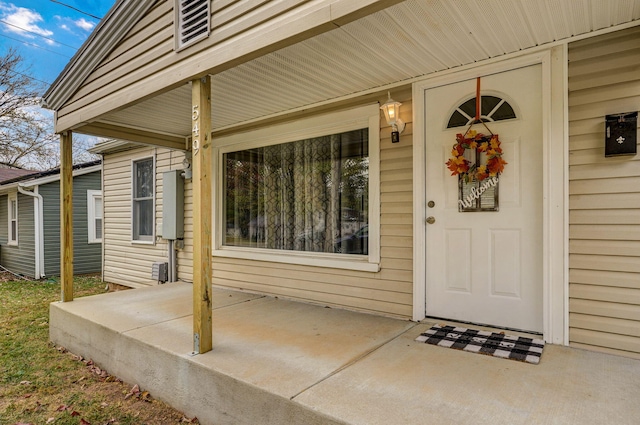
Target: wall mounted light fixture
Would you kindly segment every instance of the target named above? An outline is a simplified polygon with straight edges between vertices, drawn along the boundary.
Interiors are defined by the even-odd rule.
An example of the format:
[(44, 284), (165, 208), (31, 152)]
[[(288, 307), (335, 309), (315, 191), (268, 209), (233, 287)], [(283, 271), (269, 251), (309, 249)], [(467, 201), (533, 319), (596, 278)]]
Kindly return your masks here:
[(399, 117), (400, 107), (402, 103), (393, 100), (390, 96), (390, 92), (388, 92), (388, 101), (380, 107), (384, 112), (387, 123), (392, 127), (392, 143), (396, 143), (399, 142), (399, 135), (403, 132), (405, 128), (405, 124)]

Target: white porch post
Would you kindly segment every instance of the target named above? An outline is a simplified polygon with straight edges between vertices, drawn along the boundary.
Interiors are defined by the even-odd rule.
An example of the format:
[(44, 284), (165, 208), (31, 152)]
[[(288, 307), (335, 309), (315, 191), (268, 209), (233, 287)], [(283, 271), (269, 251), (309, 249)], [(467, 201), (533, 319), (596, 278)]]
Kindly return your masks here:
[(72, 131), (67, 131), (60, 134), (60, 158), (61, 162), (60, 171), (60, 223), (61, 245), (61, 253), (60, 257), (61, 263), (60, 273), (61, 279), (61, 302), (73, 301), (73, 210), (72, 206), (73, 180), (72, 139)]
[(212, 302), (211, 298), (212, 284), (212, 233), (211, 229), (212, 205), (211, 183), (212, 173), (211, 118), (211, 108), (210, 97), (211, 87), (210, 76), (192, 80), (192, 154), (193, 172), (192, 176), (193, 188), (194, 241), (193, 256), (193, 324), (194, 353), (204, 353), (212, 350)]

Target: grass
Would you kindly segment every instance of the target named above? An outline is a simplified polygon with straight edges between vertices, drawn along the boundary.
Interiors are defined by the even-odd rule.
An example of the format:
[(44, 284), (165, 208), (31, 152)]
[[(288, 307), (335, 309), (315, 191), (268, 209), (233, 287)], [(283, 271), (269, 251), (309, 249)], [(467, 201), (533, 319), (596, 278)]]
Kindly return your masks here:
[[(67, 352), (62, 347), (54, 347), (49, 341), (49, 304), (60, 299), (60, 283), (55, 280), (43, 281), (0, 281), (0, 425), (28, 424), (135, 425), (172, 424), (189, 421), (179, 412), (152, 398), (145, 392), (135, 392), (131, 397), (132, 384), (126, 384), (100, 370), (91, 362)], [(105, 292), (105, 284), (95, 277), (84, 276), (74, 279), (74, 297), (88, 296)]]

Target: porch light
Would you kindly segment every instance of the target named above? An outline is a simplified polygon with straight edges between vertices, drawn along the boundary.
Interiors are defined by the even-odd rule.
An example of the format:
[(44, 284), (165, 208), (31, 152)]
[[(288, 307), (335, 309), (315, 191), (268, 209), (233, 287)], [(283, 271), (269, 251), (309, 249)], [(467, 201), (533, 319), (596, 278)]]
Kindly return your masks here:
[(400, 107), (402, 103), (393, 100), (390, 96), (390, 92), (388, 92), (388, 101), (380, 107), (384, 112), (387, 123), (392, 127), (392, 143), (396, 143), (399, 142), (399, 137), (400, 133), (404, 131), (405, 127), (405, 123), (399, 118)]

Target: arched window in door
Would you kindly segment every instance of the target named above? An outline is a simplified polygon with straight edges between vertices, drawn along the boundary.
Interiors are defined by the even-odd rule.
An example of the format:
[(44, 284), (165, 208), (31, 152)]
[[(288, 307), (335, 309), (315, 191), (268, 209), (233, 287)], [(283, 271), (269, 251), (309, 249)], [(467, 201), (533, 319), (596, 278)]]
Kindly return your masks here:
[[(513, 119), (517, 117), (512, 106), (505, 100), (495, 96), (487, 95), (481, 97), (480, 117), (483, 122), (490, 122)], [(451, 116), (446, 128), (452, 128), (468, 126), (472, 124), (475, 120), (476, 112), (476, 99), (474, 96), (457, 107)]]

